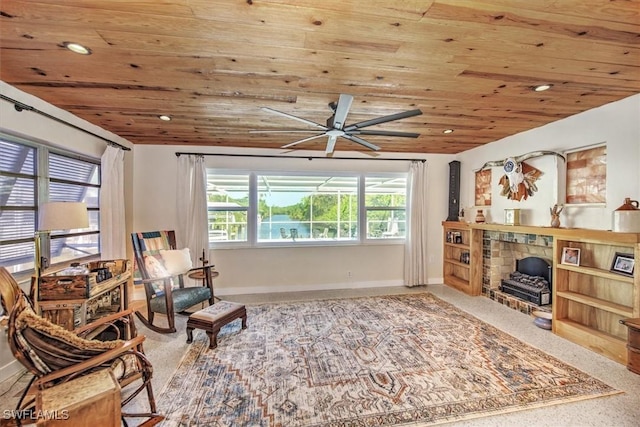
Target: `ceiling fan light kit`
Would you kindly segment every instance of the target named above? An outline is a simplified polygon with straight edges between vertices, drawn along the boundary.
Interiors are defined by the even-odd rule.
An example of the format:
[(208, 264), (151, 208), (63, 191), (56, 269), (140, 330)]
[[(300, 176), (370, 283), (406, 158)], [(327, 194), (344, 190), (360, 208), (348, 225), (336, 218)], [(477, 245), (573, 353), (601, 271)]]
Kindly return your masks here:
[[(362, 129), (368, 127), (423, 114), (421, 110), (417, 109), (389, 115), (359, 122), (345, 126), (347, 117), (351, 108), (354, 99), (352, 95), (340, 94), (338, 102), (328, 104), (334, 113), (327, 119), (326, 126), (303, 118), (266, 107), (262, 107), (263, 111), (298, 121), (320, 130), (320, 133), (286, 144), (280, 148), (290, 148), (311, 140), (322, 137), (329, 137), (324, 153), (328, 155), (334, 152), (337, 139), (341, 137), (375, 151), (380, 151), (380, 147), (365, 140), (357, 135), (369, 135), (395, 137), (417, 138), (421, 134), (405, 132)], [(295, 133), (318, 132), (313, 130), (303, 129), (293, 129), (289, 130), (273, 130), (251, 131), (255, 133)]]

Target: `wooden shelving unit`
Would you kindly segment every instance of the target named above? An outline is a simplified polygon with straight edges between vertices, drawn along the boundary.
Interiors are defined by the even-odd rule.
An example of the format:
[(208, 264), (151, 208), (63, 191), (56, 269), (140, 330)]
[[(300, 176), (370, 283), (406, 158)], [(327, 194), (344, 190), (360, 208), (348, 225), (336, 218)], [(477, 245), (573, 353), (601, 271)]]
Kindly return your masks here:
[[(640, 264), (640, 240), (638, 234), (583, 230), (572, 235), (565, 233), (554, 240), (553, 332), (559, 335), (623, 364), (627, 364), (627, 329), (619, 320), (640, 316), (640, 274), (637, 269)], [(634, 276), (627, 276), (610, 271), (611, 265), (616, 253), (629, 254), (635, 258)], [(566, 247), (577, 248), (581, 250), (579, 266), (561, 264), (562, 251)]]
[(457, 222), (443, 221), (443, 279), (445, 284), (473, 296), (480, 295), (482, 289), (481, 278), (477, 276), (479, 270), (481, 275), (481, 269), (473, 268), (472, 262), (482, 262), (481, 252), (482, 242), (482, 232), (477, 230), (472, 230), (467, 223)]

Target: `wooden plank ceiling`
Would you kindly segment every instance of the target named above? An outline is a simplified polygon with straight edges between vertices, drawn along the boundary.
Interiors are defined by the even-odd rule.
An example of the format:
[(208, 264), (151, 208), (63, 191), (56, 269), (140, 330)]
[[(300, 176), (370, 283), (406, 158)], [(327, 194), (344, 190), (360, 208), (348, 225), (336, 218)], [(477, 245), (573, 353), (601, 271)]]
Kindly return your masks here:
[[(346, 124), (419, 108), (424, 114), (367, 128), (420, 133), (420, 138), (366, 136), (386, 152), (458, 153), (640, 92), (640, 0), (613, 1), (593, 0), (402, 0), (173, 0), (44, 0), (22, 1), (3, 0), (0, 4), (0, 79), (138, 144), (164, 144), (275, 148), (309, 135), (290, 133), (256, 133), (251, 130), (311, 129), (304, 124), (260, 110), (265, 106), (323, 124), (332, 115), (328, 104), (337, 101), (341, 92), (355, 96)], [(90, 47), (92, 55), (77, 55), (61, 46), (67, 40)], [(325, 150), (326, 136), (295, 146), (302, 149)], [(337, 151), (364, 149), (339, 137)], [(534, 92), (531, 88), (544, 82), (554, 85), (550, 91)], [(171, 115), (172, 121), (159, 121), (160, 114)]]

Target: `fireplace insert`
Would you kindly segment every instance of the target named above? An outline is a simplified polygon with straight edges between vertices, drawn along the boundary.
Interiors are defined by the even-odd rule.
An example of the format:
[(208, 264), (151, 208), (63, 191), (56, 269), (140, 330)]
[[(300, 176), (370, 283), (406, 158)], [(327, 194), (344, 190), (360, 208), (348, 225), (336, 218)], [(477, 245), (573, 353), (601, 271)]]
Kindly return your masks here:
[(500, 290), (503, 292), (540, 306), (551, 304), (552, 274), (552, 265), (546, 260), (539, 257), (528, 257), (516, 261), (516, 271), (510, 273), (509, 279), (501, 279)]

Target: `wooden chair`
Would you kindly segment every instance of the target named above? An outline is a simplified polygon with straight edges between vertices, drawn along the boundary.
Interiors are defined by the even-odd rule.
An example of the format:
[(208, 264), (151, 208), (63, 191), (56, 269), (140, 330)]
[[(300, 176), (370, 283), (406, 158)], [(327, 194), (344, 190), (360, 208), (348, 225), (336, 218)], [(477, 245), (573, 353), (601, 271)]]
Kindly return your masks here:
[[(176, 332), (175, 323), (175, 313), (184, 313), (187, 308), (206, 301), (212, 306), (215, 301), (213, 283), (213, 279), (219, 275), (202, 255), (202, 267), (193, 267), (189, 264), (182, 272), (170, 267), (162, 260), (168, 252), (178, 251), (176, 245), (175, 231), (132, 232), (132, 239), (135, 261), (135, 267), (141, 278), (135, 282), (144, 284), (147, 307), (147, 317), (136, 311), (136, 315), (149, 328), (160, 333), (171, 333)], [(155, 322), (155, 313), (166, 314), (168, 327), (158, 326)], [(198, 280), (202, 280), (202, 284), (197, 286), (185, 286), (185, 276)]]
[[(101, 318), (74, 331), (70, 331), (39, 316), (34, 312), (31, 302), (19, 287), (15, 280), (5, 268), (0, 267), (0, 292), (2, 307), (9, 315), (7, 339), (14, 357), (34, 376), (23, 392), (16, 407), (18, 411), (35, 407), (34, 398), (37, 390), (42, 390), (102, 369), (112, 369), (122, 391), (121, 405), (123, 421), (126, 425), (125, 417), (139, 417), (148, 418), (145, 424), (164, 419), (157, 412), (151, 381), (153, 369), (143, 350), (144, 336), (136, 336), (132, 310), (128, 310)], [(138, 413), (127, 413), (123, 407), (133, 400), (141, 391), (146, 391), (150, 412)], [(84, 338), (93, 334), (98, 330), (112, 329), (116, 335), (121, 333), (123, 323), (128, 324), (124, 338), (110, 341), (103, 341)]]

